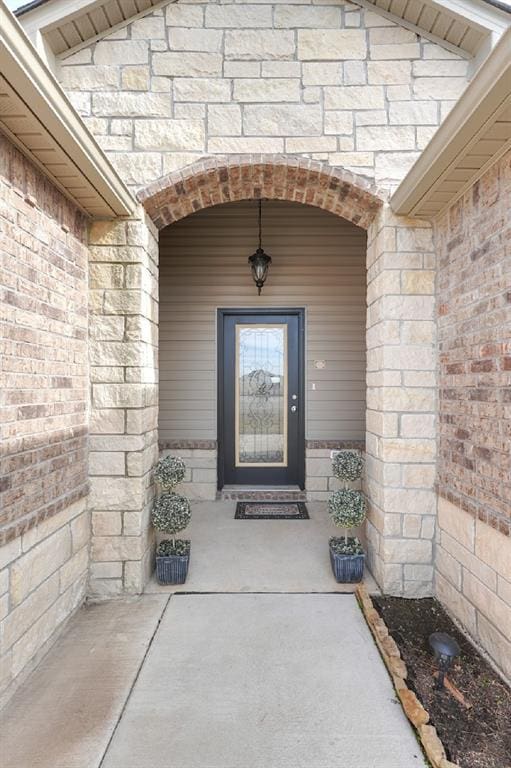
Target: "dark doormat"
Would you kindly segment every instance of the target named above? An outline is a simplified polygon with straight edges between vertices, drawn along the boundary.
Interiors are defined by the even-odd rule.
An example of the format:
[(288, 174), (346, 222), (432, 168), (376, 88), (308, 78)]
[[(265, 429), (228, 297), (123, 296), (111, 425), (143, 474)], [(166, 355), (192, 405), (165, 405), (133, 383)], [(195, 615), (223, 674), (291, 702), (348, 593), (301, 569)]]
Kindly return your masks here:
[(304, 502), (290, 502), (286, 501), (276, 502), (262, 502), (238, 502), (236, 508), (235, 519), (309, 519), (307, 508)]

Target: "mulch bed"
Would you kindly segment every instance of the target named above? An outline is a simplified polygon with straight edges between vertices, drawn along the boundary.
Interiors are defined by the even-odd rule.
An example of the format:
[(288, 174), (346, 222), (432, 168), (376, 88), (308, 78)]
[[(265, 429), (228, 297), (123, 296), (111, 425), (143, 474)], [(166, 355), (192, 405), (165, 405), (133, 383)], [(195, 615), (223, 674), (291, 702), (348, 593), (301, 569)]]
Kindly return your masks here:
[[(373, 597), (373, 604), (384, 620), (391, 635), (397, 644), (408, 669), (407, 684), (416, 694), (430, 716), (430, 723), (435, 726), (445, 748), (447, 757), (462, 768), (511, 768), (511, 691), (457, 628), (436, 600)], [(432, 654), (428, 644), (428, 636), (435, 631), (447, 632), (457, 640), (462, 652), (449, 672), (448, 677), (472, 705), (472, 709), (466, 709), (447, 692), (434, 690)]]

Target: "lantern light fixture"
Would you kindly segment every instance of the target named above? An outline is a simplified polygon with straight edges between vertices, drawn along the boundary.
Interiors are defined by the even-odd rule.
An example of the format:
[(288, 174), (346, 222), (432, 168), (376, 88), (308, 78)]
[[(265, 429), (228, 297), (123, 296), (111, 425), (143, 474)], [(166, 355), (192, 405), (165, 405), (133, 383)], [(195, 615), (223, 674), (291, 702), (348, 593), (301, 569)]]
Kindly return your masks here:
[(258, 295), (260, 295), (268, 274), (268, 270), (272, 260), (270, 256), (266, 254), (262, 247), (262, 200), (259, 198), (259, 212), (258, 216), (259, 228), (259, 244), (257, 250), (248, 259), (252, 274), (253, 279), (258, 289)]
[(435, 688), (440, 691), (444, 686), (444, 679), (455, 658), (460, 654), (460, 648), (456, 640), (446, 633), (440, 632), (434, 632), (429, 637), (429, 644), (433, 651), (438, 667), (438, 676)]

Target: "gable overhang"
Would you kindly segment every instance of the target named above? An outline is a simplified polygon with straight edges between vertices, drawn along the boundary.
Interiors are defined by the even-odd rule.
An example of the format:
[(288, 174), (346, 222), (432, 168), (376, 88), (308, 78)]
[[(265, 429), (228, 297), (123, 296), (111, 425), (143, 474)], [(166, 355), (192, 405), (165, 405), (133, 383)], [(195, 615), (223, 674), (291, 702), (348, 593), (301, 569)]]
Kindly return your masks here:
[[(506, 0), (414, 0), (354, 0), (358, 5), (365, 7), (402, 26), (409, 29), (459, 55), (474, 60), (474, 69), (482, 61), (502, 34), (511, 25), (511, 6), (506, 6)], [(33, 0), (15, 11), (29, 37), (51, 66), (55, 56), (65, 57), (140, 16), (166, 4), (167, 0), (62, 0)]]
[(2, 0), (0, 0), (0, 130), (51, 179), (56, 186), (91, 217), (108, 218), (131, 215), (135, 207), (135, 200), (81, 120), (58, 83), (39, 56), (16, 19)]
[(511, 148), (511, 30), (508, 30), (501, 38), (416, 162), (391, 197), (391, 206), (397, 214), (433, 220), (465, 193), (484, 173), (497, 160)]

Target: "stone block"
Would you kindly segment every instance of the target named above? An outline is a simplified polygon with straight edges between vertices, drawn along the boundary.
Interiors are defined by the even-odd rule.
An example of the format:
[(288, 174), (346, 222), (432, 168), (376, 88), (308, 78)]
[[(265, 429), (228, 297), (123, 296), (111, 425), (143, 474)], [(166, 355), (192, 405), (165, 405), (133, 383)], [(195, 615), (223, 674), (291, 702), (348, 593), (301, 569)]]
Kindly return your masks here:
[(456, 589), (461, 591), (462, 579), (462, 568), (460, 563), (441, 546), (437, 546), (435, 552), (435, 567)]
[(367, 61), (368, 81), (369, 85), (396, 85), (407, 84), (411, 82), (411, 61), (391, 61)]
[(432, 562), (432, 544), (430, 541), (407, 539), (383, 539), (382, 544), (382, 555), (384, 562), (410, 564), (424, 563), (428, 564)]
[(165, 21), (167, 26), (188, 27), (200, 27), (204, 26), (204, 7), (196, 5), (169, 4), (165, 10)]
[(219, 29), (270, 28), (272, 27), (272, 7), (269, 5), (245, 4), (238, 6), (230, 4), (228, 5), (206, 5), (205, 12), (205, 26)]
[(120, 511), (98, 511), (92, 510), (92, 529), (94, 537), (101, 536), (116, 536), (122, 534), (122, 515)]
[(91, 476), (112, 475), (125, 475), (126, 470), (125, 463), (125, 454), (121, 452), (106, 452), (102, 451), (98, 452), (91, 451), (89, 454), (89, 472)]
[(438, 520), (439, 528), (446, 531), (455, 540), (471, 552), (474, 552), (475, 540), (475, 519), (470, 515), (442, 497), (438, 497)]
[(235, 104), (210, 104), (208, 107), (208, 133), (212, 136), (237, 136), (241, 134), (241, 109), (239, 105)]
[(469, 572), (465, 571), (463, 575), (463, 593), (469, 602), (475, 606), (477, 610), (481, 613), (507, 638), (511, 638), (511, 607), (506, 604), (492, 591)]
[(438, 125), (440, 120), (437, 102), (427, 101), (412, 101), (410, 102), (394, 102), (390, 104), (389, 113), (389, 120), (390, 124), (410, 125)]
[(115, 477), (91, 477), (90, 506), (91, 510), (111, 510), (115, 511), (136, 510), (140, 508), (140, 504), (144, 497), (144, 488), (140, 478)]
[(362, 60), (366, 58), (367, 48), (365, 31), (356, 29), (332, 29), (326, 30), (310, 29), (299, 29), (298, 34), (298, 57), (302, 60)]
[(110, 562), (115, 561), (140, 560), (143, 554), (142, 547), (142, 539), (138, 536), (109, 536), (105, 537), (97, 536), (93, 538), (91, 557), (96, 562), (103, 561)]
[(405, 150), (415, 149), (415, 129), (411, 126), (378, 126), (361, 127), (357, 132), (357, 146), (359, 150), (382, 151), (391, 151), (400, 149)]
[(89, 543), (91, 535), (91, 523), (89, 511), (87, 509), (84, 513), (73, 519), (71, 523), (72, 551), (73, 554), (86, 547)]
[(420, 46), (416, 43), (409, 43), (405, 44), (392, 44), (370, 45), (370, 55), (372, 60), (389, 60), (394, 59), (398, 60), (413, 59), (419, 59), (421, 55)]
[(383, 86), (347, 86), (343, 87), (327, 86), (324, 90), (325, 109), (343, 110), (376, 109), (385, 109)]
[(308, 153), (327, 152), (335, 150), (336, 146), (336, 137), (332, 136), (324, 136), (320, 137), (304, 137), (290, 138), (285, 141), (286, 152), (293, 153)]
[(278, 153), (282, 153), (284, 149), (284, 143), (282, 138), (275, 138), (257, 137), (253, 138), (241, 137), (212, 137), (208, 142), (208, 152), (215, 154), (227, 154), (232, 153), (236, 154), (257, 153), (271, 154)]
[(319, 105), (249, 105), (245, 107), (243, 125), (246, 136), (278, 136), (282, 135), (291, 136), (320, 135), (322, 131), (322, 111)]
[(507, 678), (511, 680), (511, 642), (489, 621), (483, 616), (479, 614), (477, 623), (478, 633), (478, 639)]
[(59, 594), (59, 577), (56, 573), (36, 589), (20, 604), (12, 610), (2, 623), (1, 649), (2, 655), (21, 637), (25, 634), (30, 627), (56, 600)]
[(400, 429), (399, 433), (401, 437), (419, 437), (423, 436), (427, 438), (432, 438), (436, 437), (436, 416), (433, 414), (402, 414), (400, 417)]
[(147, 40), (113, 41), (100, 40), (96, 45), (94, 49), (94, 63), (98, 65), (119, 66), (125, 64), (130, 65), (147, 63), (149, 59), (149, 50)]
[(38, 544), (16, 561), (11, 567), (10, 589), (11, 601), (14, 606), (18, 605), (36, 588), (60, 567), (71, 555), (71, 532), (67, 525)]
[(413, 62), (413, 74), (415, 78), (422, 77), (467, 77), (469, 62), (466, 60), (454, 60), (450, 59), (445, 61), (437, 60), (422, 60)]
[(302, 82), (304, 86), (325, 85), (341, 85), (343, 81), (342, 63), (337, 62), (304, 62), (302, 66)]
[(167, 151), (176, 151), (193, 149), (198, 150), (203, 149), (205, 140), (203, 122), (199, 120), (146, 120), (135, 122), (135, 144), (137, 148)]
[[(292, 61), (274, 61), (263, 61), (261, 64), (261, 75), (265, 78), (300, 78), (301, 72), (301, 67), (300, 62)], [(238, 77), (238, 75), (234, 75), (233, 76)], [(257, 77), (259, 73), (255, 76)], [(244, 77), (248, 75), (243, 75)]]
[(377, 181), (383, 182), (403, 179), (407, 173), (419, 156), (419, 152), (389, 152), (387, 153), (379, 153), (376, 158), (375, 167), (376, 177)]
[(95, 562), (91, 563), (90, 568), (91, 578), (94, 579), (122, 578), (123, 565), (122, 562), (116, 562)]
[(274, 25), (278, 28), (285, 28), (289, 29), (296, 28), (311, 28), (317, 30), (322, 28), (329, 29), (341, 27), (341, 9), (333, 5), (323, 5), (311, 6), (305, 5), (299, 6), (292, 4), (281, 4), (274, 7)]
[(414, 80), (413, 87), (413, 91), (415, 99), (432, 99), (437, 100), (440, 94), (443, 99), (448, 100), (457, 100), (461, 96), (467, 85), (466, 79), (461, 77), (428, 77), (424, 78), (420, 77)]
[[(256, 78), (260, 76), (261, 72), (261, 62), (257, 61), (224, 61), (224, 77), (240, 78), (245, 77)], [(294, 64), (296, 62), (282, 62), (288, 65)], [(268, 65), (269, 61), (264, 63)]]
[(275, 30), (245, 30), (225, 31), (225, 55), (226, 59), (254, 60), (289, 59), (295, 54), (295, 39), (293, 31)]
[(63, 565), (59, 572), (60, 584), (60, 593), (64, 592), (84, 576), (88, 576), (89, 556), (89, 552), (87, 547), (83, 547), (67, 562)]
[(245, 102), (298, 102), (300, 99), (300, 82), (298, 79), (284, 78), (273, 78), (253, 79), (245, 78), (234, 81), (233, 99), (238, 101)]
[(150, 84), (150, 79), (149, 67), (143, 66), (125, 66), (122, 71), (122, 88), (126, 90), (137, 91), (145, 91), (149, 90)]
[(113, 90), (119, 88), (120, 78), (120, 70), (117, 66), (95, 65), (90, 65), (86, 66), (63, 66), (61, 70), (60, 80), (61, 84), (64, 89), (84, 91), (103, 90)]
[(131, 40), (161, 40), (165, 39), (165, 23), (163, 17), (149, 16), (149, 17), (137, 19), (130, 24), (131, 34)]
[(146, 117), (170, 116), (171, 108), (170, 95), (161, 93), (149, 93), (118, 92), (114, 93), (93, 93), (92, 100), (92, 108), (95, 115), (127, 117), (138, 117), (142, 114)]
[(222, 72), (222, 55), (218, 53), (204, 52), (162, 52), (153, 54), (153, 74), (164, 76), (177, 77), (212, 77), (221, 76)]
[(223, 32), (210, 29), (191, 29), (174, 27), (169, 30), (168, 36), (169, 40), (169, 49), (175, 51), (220, 52), (222, 47)]
[(435, 462), (436, 452), (436, 441), (429, 439), (393, 439), (382, 438), (381, 443), (381, 457), (384, 461), (410, 463), (410, 462), (423, 463)]
[(490, 566), (501, 576), (511, 582), (511, 538), (505, 536), (478, 519), (475, 523), (475, 554), (485, 563)]
[(344, 74), (344, 85), (365, 85), (367, 81), (366, 63), (363, 61), (354, 60), (356, 61), (345, 61), (343, 66)]
[(349, 111), (326, 111), (324, 117), (324, 130), (325, 134), (333, 134), (337, 135), (342, 134), (353, 134), (353, 112)]

